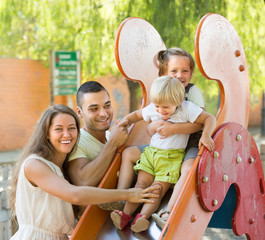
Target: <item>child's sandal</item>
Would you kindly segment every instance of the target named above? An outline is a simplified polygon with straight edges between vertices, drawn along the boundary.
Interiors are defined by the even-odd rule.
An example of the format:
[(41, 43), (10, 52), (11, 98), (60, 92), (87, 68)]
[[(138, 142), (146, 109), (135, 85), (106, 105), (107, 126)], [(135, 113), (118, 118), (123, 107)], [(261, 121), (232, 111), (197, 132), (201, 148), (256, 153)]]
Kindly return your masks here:
[(152, 214), (152, 217), (155, 222), (160, 229), (163, 229), (170, 213), (170, 211), (166, 211), (165, 209), (162, 209), (157, 213)]
[(138, 213), (135, 218), (131, 226), (131, 230), (134, 232), (138, 233), (144, 231), (148, 229), (150, 225), (149, 221), (145, 218), (139, 213)]
[(122, 211), (120, 215), (120, 211), (114, 210), (116, 211), (111, 212), (111, 215), (110, 215), (113, 222), (116, 227), (120, 230), (121, 230), (130, 222), (132, 218), (131, 216), (126, 214), (123, 212)]

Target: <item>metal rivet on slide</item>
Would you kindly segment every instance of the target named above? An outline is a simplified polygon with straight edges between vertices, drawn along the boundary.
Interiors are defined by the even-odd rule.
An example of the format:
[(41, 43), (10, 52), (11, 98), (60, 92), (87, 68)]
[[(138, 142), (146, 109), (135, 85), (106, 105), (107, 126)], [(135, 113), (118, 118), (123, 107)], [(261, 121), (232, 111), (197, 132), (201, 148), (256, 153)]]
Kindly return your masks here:
[(216, 150), (214, 153), (214, 157), (215, 159), (219, 157), (219, 154)]
[(209, 182), (208, 181), (208, 177), (204, 176), (203, 177), (202, 179), (203, 183)]

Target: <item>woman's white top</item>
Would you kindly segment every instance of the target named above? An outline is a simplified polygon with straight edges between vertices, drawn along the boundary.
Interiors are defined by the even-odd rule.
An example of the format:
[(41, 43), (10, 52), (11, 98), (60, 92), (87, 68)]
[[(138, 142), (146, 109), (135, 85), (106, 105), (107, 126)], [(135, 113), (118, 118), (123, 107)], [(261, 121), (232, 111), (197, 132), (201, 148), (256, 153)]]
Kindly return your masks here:
[(16, 193), (16, 201), (15, 205), (16, 209), (16, 214), (19, 226), (18, 230), (10, 240), (61, 240), (68, 239), (68, 235), (70, 235), (74, 229), (75, 225), (75, 221), (73, 209), (71, 204), (64, 201), (57, 197), (47, 193), (38, 187), (34, 187), (27, 179), (24, 172), (24, 168), (26, 161), (33, 158), (38, 159), (46, 164), (58, 175), (63, 178), (63, 174), (58, 166), (53, 163), (42, 158), (36, 155), (30, 155), (24, 162), (21, 167), (19, 174)]

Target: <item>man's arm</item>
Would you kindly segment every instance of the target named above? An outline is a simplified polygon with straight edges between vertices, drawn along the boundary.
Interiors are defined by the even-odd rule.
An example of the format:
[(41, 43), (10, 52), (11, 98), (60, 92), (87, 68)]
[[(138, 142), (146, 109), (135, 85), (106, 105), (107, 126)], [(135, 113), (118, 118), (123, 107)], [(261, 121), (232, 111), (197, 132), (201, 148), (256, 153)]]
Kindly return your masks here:
[(93, 161), (89, 162), (87, 158), (78, 158), (71, 161), (69, 163), (68, 173), (71, 180), (74, 185), (85, 186), (97, 186), (105, 174), (111, 163), (117, 149), (119, 147), (124, 144), (128, 137), (127, 130), (123, 125), (119, 124), (114, 126), (113, 127), (108, 140), (99, 154)]

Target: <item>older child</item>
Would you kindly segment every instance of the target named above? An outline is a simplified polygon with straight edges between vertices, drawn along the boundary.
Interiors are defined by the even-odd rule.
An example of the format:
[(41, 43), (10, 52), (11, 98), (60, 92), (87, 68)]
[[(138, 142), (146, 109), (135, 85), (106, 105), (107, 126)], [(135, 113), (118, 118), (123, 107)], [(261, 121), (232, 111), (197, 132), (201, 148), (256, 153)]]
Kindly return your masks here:
[(137, 189), (121, 190), (114, 190), (100, 189), (95, 187), (75, 186), (69, 183), (65, 178), (67, 178), (65, 169), (69, 155), (75, 148), (80, 132), (80, 126), (78, 118), (72, 109), (63, 105), (56, 105), (48, 108), (41, 117), (37, 126), (32, 136), (24, 150), (18, 163), (13, 178), (11, 195), (12, 215), (17, 217), (19, 229), (11, 239), (52, 240), (61, 240), (68, 239), (68, 235), (72, 233), (75, 225), (74, 212), (71, 204), (80, 205), (84, 205), (102, 203), (110, 201), (127, 200), (133, 202), (149, 202), (153, 200), (146, 199), (157, 195), (148, 192), (154, 190), (149, 188), (144, 190)]
[[(145, 231), (149, 226), (149, 221), (147, 220), (155, 210), (159, 207), (161, 200), (171, 185), (176, 183), (179, 177), (182, 161), (185, 155), (185, 149), (187, 145), (189, 134), (174, 134), (167, 137), (162, 137), (158, 131), (160, 125), (160, 121), (168, 121), (169, 123), (182, 122), (196, 122), (205, 126), (199, 144), (204, 145), (209, 149), (213, 149), (214, 145), (211, 135), (215, 127), (216, 121), (214, 116), (203, 111), (199, 107), (192, 103), (184, 100), (185, 90), (183, 85), (180, 81), (173, 77), (165, 76), (156, 79), (153, 83), (150, 90), (150, 99), (153, 102), (142, 110), (135, 111), (127, 116), (128, 122), (136, 122), (143, 119), (149, 122), (154, 122), (152, 136), (150, 145), (146, 147), (134, 169), (139, 172), (135, 187), (140, 188), (144, 188), (151, 185), (153, 186), (157, 185), (161, 188), (155, 192), (159, 193), (159, 198), (154, 199), (154, 204), (144, 204), (140, 213), (137, 214), (131, 226), (131, 230), (135, 232)], [(111, 217), (113, 222), (118, 229), (123, 229), (129, 222), (132, 218), (131, 216), (140, 205), (126, 202), (123, 212), (116, 210), (111, 213)]]

